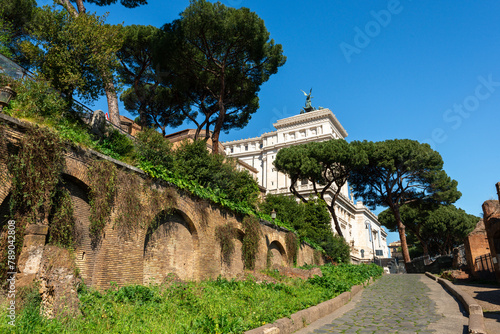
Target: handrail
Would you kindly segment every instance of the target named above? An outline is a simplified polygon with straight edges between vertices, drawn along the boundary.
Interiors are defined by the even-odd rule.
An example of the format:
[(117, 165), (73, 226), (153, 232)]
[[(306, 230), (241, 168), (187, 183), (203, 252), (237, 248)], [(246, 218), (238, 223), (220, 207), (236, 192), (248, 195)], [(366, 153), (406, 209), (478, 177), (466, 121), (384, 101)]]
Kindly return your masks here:
[[(33, 81), (37, 81), (36, 76), (30, 71), (24, 68), (7, 57), (0, 53), (0, 73), (3, 73), (16, 80), (22, 79), (26, 77)], [(78, 101), (72, 98), (72, 110), (83, 118), (91, 119), (93, 115), (94, 111), (85, 105)], [(106, 123), (121, 133), (127, 136), (133, 140), (137, 139), (124, 130), (119, 126), (113, 123), (106, 119)]]

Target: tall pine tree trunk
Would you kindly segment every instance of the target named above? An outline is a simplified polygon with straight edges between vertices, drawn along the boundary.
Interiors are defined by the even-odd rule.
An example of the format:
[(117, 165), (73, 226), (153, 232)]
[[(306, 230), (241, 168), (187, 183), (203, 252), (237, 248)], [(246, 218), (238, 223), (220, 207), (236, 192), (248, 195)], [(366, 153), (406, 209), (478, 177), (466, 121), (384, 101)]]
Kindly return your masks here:
[(403, 259), (405, 263), (405, 268), (407, 269), (408, 265), (411, 261), (409, 254), (405, 231), (406, 227), (403, 224), (400, 216), (399, 207), (395, 206), (391, 206), (391, 208), (395, 217), (397, 225), (400, 238), (402, 251)]
[(120, 123), (120, 116), (118, 106), (118, 101), (116, 92), (113, 81), (109, 79), (107, 84), (106, 82), (106, 87), (105, 87), (108, 106), (108, 111), (110, 122), (117, 126), (121, 128)]

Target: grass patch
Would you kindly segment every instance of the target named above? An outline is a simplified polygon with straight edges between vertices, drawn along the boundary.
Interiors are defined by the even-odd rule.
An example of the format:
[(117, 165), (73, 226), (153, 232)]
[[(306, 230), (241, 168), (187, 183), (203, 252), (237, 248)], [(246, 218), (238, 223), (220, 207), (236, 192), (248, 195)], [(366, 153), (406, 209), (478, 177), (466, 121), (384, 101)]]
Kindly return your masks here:
[[(119, 289), (115, 286), (106, 291), (101, 292), (83, 287), (79, 292), (82, 316), (76, 319), (58, 319), (48, 320), (35, 316), (36, 304), (22, 310), (18, 316), (15, 330), (9, 326), (5, 306), (0, 311), (0, 333), (25, 333), (20, 328), (29, 328), (30, 333), (177, 333), (185, 334), (197, 333), (238, 333), (270, 323), (304, 309), (334, 297), (373, 276), (377, 277), (382, 274), (382, 268), (373, 265), (344, 265), (334, 266), (328, 265), (321, 267), (324, 276), (322, 280), (315, 278), (307, 280), (283, 278), (277, 283), (256, 283), (252, 278), (244, 281), (228, 280), (222, 278), (200, 282), (174, 283), (150, 286), (130, 285)], [(332, 282), (343, 282), (333, 287)]]

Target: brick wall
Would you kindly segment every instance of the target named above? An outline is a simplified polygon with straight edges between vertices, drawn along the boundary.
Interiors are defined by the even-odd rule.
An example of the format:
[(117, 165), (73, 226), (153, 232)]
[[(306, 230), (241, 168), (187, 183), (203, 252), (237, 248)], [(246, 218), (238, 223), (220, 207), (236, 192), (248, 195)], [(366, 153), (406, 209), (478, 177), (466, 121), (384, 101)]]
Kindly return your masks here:
[[(64, 187), (69, 191), (73, 204), (78, 238), (75, 247), (75, 263), (85, 283), (100, 288), (107, 288), (111, 282), (116, 282), (120, 286), (133, 283), (146, 284), (153, 281), (160, 283), (171, 273), (183, 280), (198, 280), (219, 277), (234, 277), (243, 272), (242, 250), (242, 241), (243, 235), (241, 223), (243, 217), (181, 191), (175, 190), (177, 198), (173, 212), (166, 213), (162, 211), (142, 215), (132, 230), (125, 230), (116, 224), (116, 219), (121, 212), (116, 202), (99, 242), (95, 243), (90, 239), (89, 228), (90, 205), (88, 196), (89, 184), (88, 164), (95, 159), (106, 159), (115, 163), (119, 170), (128, 176), (120, 182), (134, 182), (141, 203), (147, 212), (147, 193), (153, 189), (163, 193), (168, 190), (169, 186), (151, 182), (140, 170), (88, 150), (74, 149), (65, 155), (66, 165), (63, 173)], [(268, 253), (272, 254), (270, 264), (288, 266), (285, 238), (287, 231), (267, 222), (261, 222), (261, 235), (256, 262), (256, 270), (265, 269), (268, 265)], [(222, 260), (220, 245), (215, 236), (216, 227), (230, 223), (236, 230), (235, 249), (228, 264)], [(0, 159), (0, 207), (5, 209), (11, 185), (9, 176), (5, 167), (5, 159)], [(314, 251), (309, 245), (301, 245), (299, 250), (297, 264), (301, 265), (314, 263), (315, 257)], [(22, 122), (17, 122), (13, 128), (8, 129), (9, 135), (2, 134), (2, 138), (13, 142), (22, 135)], [(121, 194), (127, 188), (118, 185), (117, 199)], [(0, 152), (3, 158), (7, 156), (4, 151), (0, 144)], [(151, 225), (153, 218), (158, 223)], [(44, 239), (37, 237), (38, 242)]]

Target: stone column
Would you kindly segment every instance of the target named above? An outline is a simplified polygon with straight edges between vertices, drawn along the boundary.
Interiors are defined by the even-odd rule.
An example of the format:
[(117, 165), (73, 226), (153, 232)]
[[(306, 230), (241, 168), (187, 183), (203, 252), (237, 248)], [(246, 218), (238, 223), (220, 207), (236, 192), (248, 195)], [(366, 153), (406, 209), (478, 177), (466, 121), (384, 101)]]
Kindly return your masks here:
[(36, 224), (29, 224), (26, 229), (23, 242), (23, 246), (18, 261), (18, 267), (21, 273), (21, 279), (26, 280), (26, 283), (31, 282), (39, 271), (48, 230), (48, 225)]

